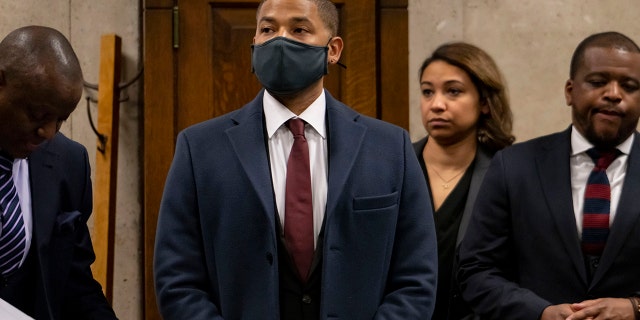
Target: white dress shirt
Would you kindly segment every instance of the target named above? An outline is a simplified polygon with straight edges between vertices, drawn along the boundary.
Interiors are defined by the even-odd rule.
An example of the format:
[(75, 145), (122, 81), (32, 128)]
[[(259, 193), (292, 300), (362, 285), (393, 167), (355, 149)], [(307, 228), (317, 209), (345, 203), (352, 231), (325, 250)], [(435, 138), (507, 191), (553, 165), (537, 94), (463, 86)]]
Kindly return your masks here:
[[(573, 207), (576, 220), (578, 233), (581, 238), (582, 235), (582, 228), (584, 197), (588, 177), (595, 165), (590, 156), (586, 154), (587, 150), (594, 146), (572, 126), (571, 139), (571, 145), (572, 151), (570, 159), (571, 184), (572, 188)], [(626, 173), (628, 158), (633, 142), (634, 134), (633, 134), (616, 148), (623, 153), (616, 158), (606, 170), (607, 176), (609, 180), (611, 190), (610, 213), (609, 224), (613, 223), (617, 209)]]
[(293, 142), (293, 135), (285, 125), (286, 121), (292, 118), (300, 118), (306, 122), (304, 130), (309, 149), (313, 210), (314, 248), (317, 244), (317, 240), (322, 226), (326, 207), (328, 174), (327, 169), (328, 160), (326, 126), (325, 119), (326, 101), (324, 92), (301, 114), (297, 116), (272, 96), (265, 89), (263, 103), (268, 140), (271, 173), (277, 208), (280, 220), (284, 229), (285, 222), (285, 204), (287, 161)]

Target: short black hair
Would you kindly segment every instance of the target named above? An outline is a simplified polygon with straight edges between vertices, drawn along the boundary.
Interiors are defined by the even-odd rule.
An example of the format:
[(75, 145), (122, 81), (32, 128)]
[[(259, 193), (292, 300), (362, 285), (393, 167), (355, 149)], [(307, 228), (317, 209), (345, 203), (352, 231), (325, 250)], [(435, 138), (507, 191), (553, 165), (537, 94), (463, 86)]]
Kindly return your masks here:
[[(316, 4), (318, 11), (319, 15), (326, 27), (330, 32), (332, 37), (337, 36), (339, 27), (339, 15), (336, 6), (329, 0), (306, 0), (312, 2)], [(262, 0), (259, 5), (257, 9), (256, 14), (258, 15), (261, 9), (263, 4), (269, 0)]]
[(640, 53), (640, 47), (632, 40), (628, 37), (618, 32), (612, 31), (593, 34), (581, 41), (574, 51), (571, 61), (570, 68), (570, 79), (574, 78), (580, 65), (583, 61), (585, 52), (588, 48), (594, 47), (607, 48), (618, 48), (626, 51)]

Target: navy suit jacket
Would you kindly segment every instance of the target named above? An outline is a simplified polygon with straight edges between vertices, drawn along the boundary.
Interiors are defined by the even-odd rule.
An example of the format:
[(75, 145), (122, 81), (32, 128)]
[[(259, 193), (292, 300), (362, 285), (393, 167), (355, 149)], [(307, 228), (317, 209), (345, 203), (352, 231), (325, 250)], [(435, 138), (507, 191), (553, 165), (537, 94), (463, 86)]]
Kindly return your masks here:
[(628, 160), (628, 167), (616, 215), (598, 267), (589, 281), (582, 252), (573, 209), (570, 177), (571, 129), (518, 144), (497, 153), (487, 171), (465, 239), (461, 244), (459, 278), (465, 300), (469, 302), (475, 312), (489, 319), (538, 319), (545, 307), (552, 304), (571, 303), (601, 297), (627, 297), (640, 290), (640, 258), (640, 219), (640, 138), (637, 132)]
[(86, 148), (58, 133), (55, 137), (42, 145), (29, 156), (29, 168), (32, 208), (33, 237), (30, 252), (35, 255), (35, 299), (35, 319), (117, 319), (104, 296), (100, 285), (93, 278), (90, 266), (95, 259), (89, 232), (86, 223), (92, 211), (92, 190), (89, 165)]
[[(174, 159), (167, 179), (158, 221), (155, 255), (155, 281), (159, 307), (164, 319), (279, 319), (279, 276), (276, 227), (277, 220), (263, 120), (263, 91), (242, 109), (191, 127), (179, 134)], [(328, 191), (324, 224), (321, 306), (320, 319), (428, 319), (433, 311), (437, 263), (435, 234), (427, 189), (406, 131), (392, 125), (360, 115), (327, 94), (328, 147), (329, 151)]]

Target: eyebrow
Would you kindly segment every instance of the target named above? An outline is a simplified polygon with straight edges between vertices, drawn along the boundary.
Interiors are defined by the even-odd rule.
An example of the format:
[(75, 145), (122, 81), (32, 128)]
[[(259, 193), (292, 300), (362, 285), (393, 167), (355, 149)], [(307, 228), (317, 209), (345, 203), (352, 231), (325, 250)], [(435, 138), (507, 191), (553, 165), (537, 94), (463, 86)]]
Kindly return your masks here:
[[(456, 84), (460, 84), (464, 85), (464, 82), (460, 80), (452, 79), (453, 80), (448, 80), (443, 83), (446, 85)], [(429, 81), (421, 81), (420, 84), (423, 85), (433, 85), (433, 83)]]
[[(615, 72), (605, 71), (596, 71), (585, 74), (585, 78), (587, 77), (596, 76), (600, 76), (608, 78), (612, 77), (617, 78), (617, 77)], [(638, 78), (636, 78), (632, 76), (622, 76), (621, 78), (625, 80), (633, 80), (638, 81)]]
[(306, 17), (294, 17), (289, 20), (292, 20), (294, 22), (309, 22), (310, 20)]
[[(310, 21), (307, 17), (301, 16), (303, 17), (293, 17), (288, 20), (294, 22), (296, 23), (303, 22), (308, 22)], [(268, 16), (263, 16), (260, 20), (259, 22), (268, 22), (272, 23), (276, 22), (276, 19), (272, 17)]]

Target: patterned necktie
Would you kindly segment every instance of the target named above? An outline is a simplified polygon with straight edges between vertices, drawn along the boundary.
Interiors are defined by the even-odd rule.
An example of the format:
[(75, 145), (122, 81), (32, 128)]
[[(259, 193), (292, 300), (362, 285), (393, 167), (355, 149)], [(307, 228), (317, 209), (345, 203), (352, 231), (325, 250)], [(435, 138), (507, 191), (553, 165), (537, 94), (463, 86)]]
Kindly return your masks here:
[(26, 233), (18, 197), (12, 177), (12, 171), (13, 161), (0, 155), (0, 208), (2, 212), (1, 220), (2, 224), (2, 229), (0, 239), (0, 272), (4, 275), (10, 274), (20, 266), (26, 246)]
[(605, 171), (620, 153), (617, 149), (604, 151), (593, 148), (586, 152), (596, 164), (588, 178), (585, 193), (583, 215), (582, 248), (585, 255), (600, 256), (605, 246), (609, 231), (609, 220), (611, 191), (609, 181)]
[(294, 136), (294, 140), (287, 164), (285, 204), (285, 215), (284, 230), (287, 247), (294, 261), (301, 280), (306, 282), (311, 264), (314, 250), (313, 227), (313, 214), (309, 156), (309, 151), (307, 141), (304, 135), (304, 121), (297, 118), (288, 120), (286, 125)]

